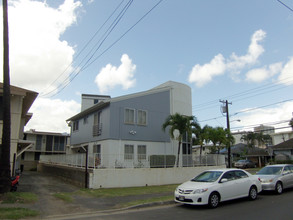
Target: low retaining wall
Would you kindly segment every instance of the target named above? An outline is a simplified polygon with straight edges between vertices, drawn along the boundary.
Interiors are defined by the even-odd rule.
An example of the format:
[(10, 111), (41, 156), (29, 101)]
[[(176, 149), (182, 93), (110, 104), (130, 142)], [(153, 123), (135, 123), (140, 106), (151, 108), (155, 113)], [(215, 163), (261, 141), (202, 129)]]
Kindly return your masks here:
[(191, 179), (203, 171), (208, 169), (225, 168), (224, 164), (223, 166), (213, 166), (193, 167), (171, 168), (140, 168), (134, 169), (99, 169), (93, 170), (93, 172), (90, 176), (89, 187), (94, 189), (101, 188), (131, 187), (138, 186), (162, 185), (173, 184), (179, 184), (186, 181)]
[[(93, 189), (104, 188), (131, 187), (142, 186), (160, 185), (175, 184), (179, 184), (186, 181), (191, 179), (203, 171), (210, 169), (225, 168), (224, 164), (223, 166), (213, 166), (191, 167), (167, 168), (141, 168), (119, 169), (93, 169), (88, 170), (88, 187)], [(85, 171), (83, 168), (69, 167), (57, 165), (40, 163), (38, 165), (38, 171), (46, 173), (55, 176), (80, 187), (85, 187)]]
[[(43, 172), (53, 176), (55, 176), (64, 180), (74, 185), (81, 187), (85, 187), (85, 170), (82, 168), (70, 167), (47, 164), (39, 163), (37, 169), (39, 172)], [(91, 176), (90, 172), (89, 171), (89, 176)]]

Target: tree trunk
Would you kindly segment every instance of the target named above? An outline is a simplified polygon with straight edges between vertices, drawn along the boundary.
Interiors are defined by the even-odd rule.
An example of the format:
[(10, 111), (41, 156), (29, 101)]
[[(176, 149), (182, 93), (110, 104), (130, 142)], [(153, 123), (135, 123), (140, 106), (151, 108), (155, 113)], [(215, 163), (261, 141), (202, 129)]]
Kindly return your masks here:
[(177, 167), (179, 167), (179, 161), (180, 153), (181, 141), (179, 141), (178, 148), (177, 160), (176, 165), (177, 163)]

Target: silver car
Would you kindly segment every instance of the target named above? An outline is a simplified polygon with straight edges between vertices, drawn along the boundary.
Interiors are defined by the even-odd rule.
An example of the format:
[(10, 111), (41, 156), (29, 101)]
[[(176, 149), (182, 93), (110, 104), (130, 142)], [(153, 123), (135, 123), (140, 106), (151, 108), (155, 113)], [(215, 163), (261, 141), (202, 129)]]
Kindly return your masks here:
[(293, 165), (285, 164), (279, 164), (277, 165), (269, 165), (261, 169), (257, 174), (261, 182), (262, 188), (262, 190), (266, 191), (267, 190), (275, 191), (277, 194), (281, 194), (283, 191), (283, 189), (293, 187)]

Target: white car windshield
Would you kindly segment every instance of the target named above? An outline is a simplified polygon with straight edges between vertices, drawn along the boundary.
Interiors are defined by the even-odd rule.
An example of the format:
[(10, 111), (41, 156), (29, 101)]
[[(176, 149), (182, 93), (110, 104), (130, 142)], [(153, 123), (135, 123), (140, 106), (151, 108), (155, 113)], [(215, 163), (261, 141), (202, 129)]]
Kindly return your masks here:
[(257, 174), (262, 175), (277, 175), (281, 174), (283, 167), (279, 166), (281, 167), (265, 167), (258, 172)]
[(220, 171), (207, 171), (205, 172), (204, 172), (200, 174), (191, 180), (191, 181), (196, 182), (213, 182), (217, 180), (221, 175), (224, 172)]

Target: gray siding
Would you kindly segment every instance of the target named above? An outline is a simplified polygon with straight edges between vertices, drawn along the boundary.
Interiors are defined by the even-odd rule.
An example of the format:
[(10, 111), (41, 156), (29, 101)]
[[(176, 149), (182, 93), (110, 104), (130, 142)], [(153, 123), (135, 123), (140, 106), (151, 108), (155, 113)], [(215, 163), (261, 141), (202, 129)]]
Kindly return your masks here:
[[(170, 141), (168, 133), (162, 131), (162, 125), (167, 117), (170, 113), (170, 91), (165, 91), (152, 94), (131, 98), (124, 100), (112, 102), (109, 106), (102, 109), (101, 117), (102, 129), (101, 135), (93, 137), (93, 133), (94, 113), (88, 116), (88, 123), (84, 124), (83, 118), (79, 120), (79, 130), (71, 133), (71, 144), (73, 145), (109, 139), (123, 140), (150, 141), (163, 142)], [(137, 123), (137, 110), (142, 110), (147, 111), (147, 125), (143, 126), (135, 124), (131, 125), (124, 123), (124, 109), (127, 108), (135, 109), (135, 118)], [(130, 134), (129, 131), (136, 131), (134, 135)]]
[[(170, 113), (170, 95), (169, 91), (164, 91), (166, 92), (162, 92), (129, 99), (117, 102), (111, 103), (110, 108), (111, 113), (110, 126), (111, 126), (110, 133), (110, 139), (134, 140), (147, 141), (169, 141), (169, 136), (165, 134), (162, 130), (162, 125), (166, 118)], [(125, 108), (135, 109), (135, 119), (136, 123), (132, 124), (124, 124), (124, 112)], [(142, 110), (147, 111), (147, 126), (138, 125), (137, 122), (137, 110)], [(128, 132), (134, 131), (137, 132), (133, 135)]]

